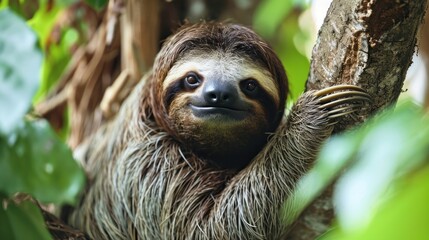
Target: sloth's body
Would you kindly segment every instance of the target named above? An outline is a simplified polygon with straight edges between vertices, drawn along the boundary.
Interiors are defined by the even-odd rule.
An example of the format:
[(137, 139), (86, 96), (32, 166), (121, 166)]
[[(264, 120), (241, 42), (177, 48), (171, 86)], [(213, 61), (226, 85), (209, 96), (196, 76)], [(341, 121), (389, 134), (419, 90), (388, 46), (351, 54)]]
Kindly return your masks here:
[[(88, 189), (70, 219), (71, 223), (85, 231), (94, 239), (276, 239), (282, 236), (287, 229), (281, 217), (289, 217), (281, 208), (286, 199), (291, 195), (297, 181), (311, 166), (322, 142), (331, 134), (333, 119), (346, 114), (354, 107), (350, 102), (359, 96), (362, 101), (367, 97), (355, 87), (338, 88), (347, 91), (336, 97), (320, 98), (331, 91), (314, 93), (309, 92), (302, 95), (287, 117), (283, 118), (287, 91), (287, 79), (280, 61), (268, 46), (249, 29), (235, 25), (208, 23), (185, 27), (165, 43), (155, 62), (153, 73), (138, 85), (123, 105), (116, 119), (103, 127), (90, 139), (82, 161), (88, 176)], [(345, 102), (351, 104), (340, 111), (332, 108)], [(339, 98), (340, 102), (324, 105), (327, 101)]]

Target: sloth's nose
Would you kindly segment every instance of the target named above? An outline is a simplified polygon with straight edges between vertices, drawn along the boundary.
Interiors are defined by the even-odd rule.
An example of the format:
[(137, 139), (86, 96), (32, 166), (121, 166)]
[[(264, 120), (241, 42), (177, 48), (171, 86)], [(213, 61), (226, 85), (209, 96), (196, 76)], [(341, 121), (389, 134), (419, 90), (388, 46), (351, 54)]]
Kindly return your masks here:
[(211, 82), (213, 83), (208, 83), (204, 86), (203, 93), (205, 101), (209, 104), (210, 104), (214, 106), (218, 106), (227, 107), (233, 104), (236, 100), (238, 96), (238, 93), (236, 88), (234, 85), (223, 82)]

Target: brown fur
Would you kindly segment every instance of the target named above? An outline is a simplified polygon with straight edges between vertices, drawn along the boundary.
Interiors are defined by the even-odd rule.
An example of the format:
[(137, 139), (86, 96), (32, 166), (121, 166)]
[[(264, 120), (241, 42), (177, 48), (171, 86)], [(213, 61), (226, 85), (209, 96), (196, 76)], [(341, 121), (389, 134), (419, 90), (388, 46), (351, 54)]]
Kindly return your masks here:
[[(272, 50), (257, 35), (247, 28), (230, 24), (205, 23), (185, 27), (167, 41), (157, 57), (153, 73), (138, 85), (129, 97), (115, 120), (98, 131), (87, 144), (82, 161), (89, 178), (87, 190), (70, 218), (71, 223), (85, 231), (94, 239), (279, 239), (286, 231), (285, 219), (290, 214), (281, 210), (286, 199), (290, 197), (298, 179), (308, 170), (314, 160), (320, 145), (331, 133), (326, 111), (318, 109), (318, 101), (311, 92), (302, 95), (285, 121), (281, 121), (287, 93), (287, 80), (282, 65)], [(270, 129), (276, 130), (262, 149), (243, 170), (217, 169), (181, 143), (181, 137), (168, 114), (162, 83), (172, 66), (188, 51), (194, 48), (219, 51), (230, 51), (250, 57), (269, 72), (276, 81), (280, 101), (277, 105), (278, 113), (270, 122)]]
[[(149, 103), (151, 109), (157, 109), (154, 113), (155, 121), (171, 134), (176, 135), (175, 131), (171, 129), (172, 125), (166, 117), (166, 107), (163, 101), (158, 101), (164, 98), (162, 91), (162, 83), (169, 71), (176, 61), (182, 57), (184, 53), (196, 48), (207, 50), (230, 51), (250, 56), (256, 61), (263, 65), (273, 76), (273, 78), (277, 80), (280, 99), (286, 99), (286, 95), (288, 91), (288, 85), (286, 75), (282, 65), (280, 61), (270, 47), (257, 35), (252, 31), (242, 26), (236, 25), (217, 23), (200, 23), (190, 27), (186, 26), (181, 29), (166, 42), (156, 58), (154, 68), (154, 75), (151, 79), (153, 87), (150, 88), (152, 97)], [(285, 101), (280, 101), (278, 108), (283, 110), (285, 106)], [(275, 126), (281, 121), (282, 114), (280, 113)]]

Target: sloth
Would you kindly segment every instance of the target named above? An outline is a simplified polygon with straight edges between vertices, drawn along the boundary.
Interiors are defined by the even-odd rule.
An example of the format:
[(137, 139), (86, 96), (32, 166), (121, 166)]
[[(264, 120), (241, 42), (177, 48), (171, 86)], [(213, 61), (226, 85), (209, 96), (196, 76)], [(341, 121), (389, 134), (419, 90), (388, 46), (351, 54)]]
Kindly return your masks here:
[(321, 145), (331, 134), (335, 124), (345, 116), (356, 115), (359, 108), (370, 101), (370, 96), (358, 86), (341, 85), (302, 94), (292, 108), (285, 115), (285, 106), (288, 93), (288, 80), (281, 62), (269, 45), (249, 28), (231, 23), (199, 23), (182, 26), (177, 33), (167, 39), (156, 58), (152, 71), (139, 83), (125, 101), (115, 119), (104, 125), (86, 142), (80, 148), (80, 161), (87, 174), (87, 187), (78, 204), (68, 218), (69, 223), (86, 232), (92, 239), (278, 239), (284, 237), (288, 229), (288, 211), (283, 209), (284, 202), (292, 196), (298, 180), (311, 168)]

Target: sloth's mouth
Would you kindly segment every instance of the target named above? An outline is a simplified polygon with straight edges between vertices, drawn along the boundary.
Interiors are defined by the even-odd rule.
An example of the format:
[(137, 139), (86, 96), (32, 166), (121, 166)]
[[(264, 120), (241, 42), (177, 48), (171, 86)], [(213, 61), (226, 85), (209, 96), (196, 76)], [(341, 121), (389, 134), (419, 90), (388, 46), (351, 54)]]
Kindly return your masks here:
[(227, 107), (213, 106), (198, 106), (191, 104), (189, 104), (190, 107), (194, 116), (198, 117), (199, 118), (220, 118), (225, 119), (242, 120), (246, 118), (249, 114), (249, 112), (245, 110)]

